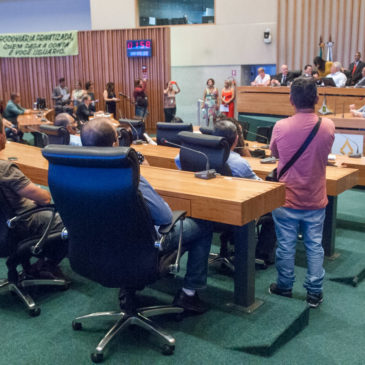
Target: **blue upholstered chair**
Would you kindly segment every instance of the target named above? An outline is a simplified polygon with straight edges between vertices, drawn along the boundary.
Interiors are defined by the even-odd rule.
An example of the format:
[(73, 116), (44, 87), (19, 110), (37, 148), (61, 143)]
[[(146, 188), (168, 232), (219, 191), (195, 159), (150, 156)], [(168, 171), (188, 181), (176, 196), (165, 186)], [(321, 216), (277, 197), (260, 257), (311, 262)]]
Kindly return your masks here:
[[(136, 152), (132, 148), (122, 147), (77, 147), (48, 145), (43, 151), (43, 155), (49, 162), (49, 186), (56, 206), (68, 231), (69, 247), (69, 258), (72, 269), (79, 274), (108, 288), (123, 288), (131, 291), (142, 290), (145, 286), (154, 282), (160, 277), (161, 250), (153, 223), (143, 198), (138, 189), (139, 183), (139, 166)], [(95, 313), (76, 318), (73, 322), (73, 329), (80, 330), (83, 323), (93, 319), (104, 319), (116, 321), (104, 338), (100, 341), (91, 359), (96, 362), (102, 361), (104, 348), (117, 333), (131, 325), (136, 325), (148, 330), (163, 340), (163, 353), (173, 353), (175, 342), (174, 338), (155, 325), (148, 317), (169, 313), (181, 313), (183, 309), (169, 305), (146, 308), (138, 308), (134, 305), (121, 311)], [(185, 212), (176, 212), (172, 224), (159, 229), (163, 239), (176, 222), (180, 220), (180, 248), (182, 239), (182, 222)], [(169, 272), (175, 274), (179, 268), (180, 249), (179, 248), (175, 262), (169, 266)]]
[(177, 144), (180, 144), (180, 140), (178, 136), (179, 132), (186, 131), (192, 132), (193, 128), (192, 124), (180, 123), (168, 123), (158, 122), (156, 126), (157, 128), (156, 134), (157, 140), (157, 144), (162, 145), (167, 145), (168, 147), (168, 144), (163, 143), (164, 138), (165, 139), (170, 142)]

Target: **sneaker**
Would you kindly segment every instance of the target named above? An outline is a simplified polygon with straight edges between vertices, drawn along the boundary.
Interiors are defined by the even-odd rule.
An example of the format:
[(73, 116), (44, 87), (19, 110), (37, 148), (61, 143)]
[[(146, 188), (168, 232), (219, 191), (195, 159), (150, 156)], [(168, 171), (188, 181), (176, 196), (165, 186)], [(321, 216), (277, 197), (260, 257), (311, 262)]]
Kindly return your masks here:
[(321, 293), (312, 293), (308, 292), (307, 295), (306, 301), (310, 308), (317, 308), (323, 301), (323, 294)]
[(292, 290), (290, 289), (280, 289), (277, 285), (276, 283), (272, 283), (269, 288), (269, 292), (270, 294), (274, 294), (290, 298), (292, 297)]
[(188, 311), (194, 312), (198, 314), (201, 314), (207, 311), (208, 309), (207, 305), (202, 301), (200, 299), (197, 292), (192, 296), (187, 295), (182, 289), (180, 289), (175, 296), (174, 300), (173, 301), (173, 305), (175, 305), (183, 308)]

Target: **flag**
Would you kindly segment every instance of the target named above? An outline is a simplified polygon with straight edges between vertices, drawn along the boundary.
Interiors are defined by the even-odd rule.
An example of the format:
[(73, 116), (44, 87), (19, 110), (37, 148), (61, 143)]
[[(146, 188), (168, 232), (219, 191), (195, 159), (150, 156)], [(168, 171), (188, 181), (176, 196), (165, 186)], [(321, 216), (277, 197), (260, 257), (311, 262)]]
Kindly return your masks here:
[(327, 43), (327, 61), (333, 61), (333, 48), (334, 42), (332, 42), (331, 36), (330, 34), (329, 41)]
[(323, 52), (325, 44), (324, 44), (322, 36), (320, 36), (319, 45), (319, 57), (323, 58)]

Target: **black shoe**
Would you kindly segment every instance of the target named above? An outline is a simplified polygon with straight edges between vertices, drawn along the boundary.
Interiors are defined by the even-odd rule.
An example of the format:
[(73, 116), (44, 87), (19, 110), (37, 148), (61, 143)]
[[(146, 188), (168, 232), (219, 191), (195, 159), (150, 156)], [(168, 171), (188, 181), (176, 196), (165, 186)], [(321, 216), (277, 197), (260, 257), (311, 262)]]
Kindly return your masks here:
[(308, 291), (306, 300), (308, 305), (312, 308), (317, 308), (323, 301), (323, 294), (321, 293), (309, 293)]
[(207, 305), (203, 302), (200, 299), (196, 291), (193, 296), (191, 296), (187, 295), (182, 289), (180, 289), (175, 296), (174, 300), (173, 301), (173, 305), (175, 305), (184, 308), (185, 310), (201, 314), (207, 311), (208, 309)]
[(269, 292), (270, 294), (274, 294), (290, 298), (292, 297), (292, 290), (290, 289), (291, 290), (280, 289), (277, 285), (276, 283), (272, 283), (269, 288)]
[(120, 288), (119, 295), (119, 299), (120, 309), (128, 314), (134, 314), (136, 311), (136, 304), (135, 291), (126, 289), (124, 288)]

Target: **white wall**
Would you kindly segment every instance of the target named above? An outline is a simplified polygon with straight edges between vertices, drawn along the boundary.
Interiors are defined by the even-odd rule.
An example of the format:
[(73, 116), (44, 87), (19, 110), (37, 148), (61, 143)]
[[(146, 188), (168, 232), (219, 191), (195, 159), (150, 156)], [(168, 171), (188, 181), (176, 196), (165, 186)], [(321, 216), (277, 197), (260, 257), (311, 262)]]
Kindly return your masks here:
[[(277, 2), (273, 0), (216, 0), (216, 25), (188, 25), (171, 27), (171, 58), (172, 66), (230, 65), (276, 63), (276, 44), (275, 40), (277, 16)], [(136, 17), (135, 0), (90, 0), (92, 29), (136, 28)], [(263, 41), (263, 32), (268, 27), (272, 30), (273, 40), (272, 44), (266, 45)]]

